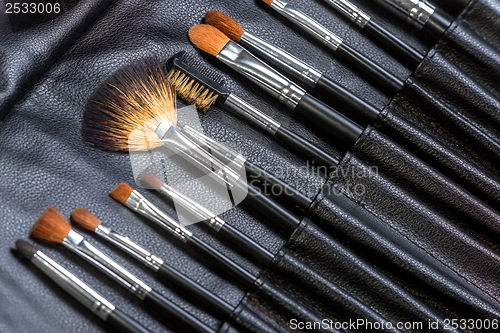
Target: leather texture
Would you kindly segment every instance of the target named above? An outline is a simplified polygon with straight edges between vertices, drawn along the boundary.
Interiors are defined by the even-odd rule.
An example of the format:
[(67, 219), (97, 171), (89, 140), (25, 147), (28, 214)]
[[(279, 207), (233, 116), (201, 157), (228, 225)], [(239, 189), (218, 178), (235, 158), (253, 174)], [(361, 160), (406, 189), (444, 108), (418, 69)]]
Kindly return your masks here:
[(500, 3), (495, 0), (472, 0), (469, 4), (463, 11), (461, 15), (475, 31), (485, 39), (498, 48), (500, 47), (500, 34), (498, 33), (500, 26), (497, 18), (500, 13)]
[[(495, 107), (496, 92), (480, 79), (481, 74), (435, 47), (414, 74), (378, 46), (361, 35), (355, 27), (319, 1), (294, 0), (292, 4), (343, 37), (345, 42), (406, 81), (406, 88), (395, 97), (380, 92), (355, 71), (333, 58), (330, 52), (258, 1), (180, 1), (102, 1), (90, 2), (65, 1), (63, 14), (45, 19), (12, 24), (12, 17), (0, 11), (0, 173), (1, 243), (0, 268), (0, 332), (102, 332), (107, 326), (31, 265), (10, 252), (16, 238), (27, 238), (35, 221), (47, 207), (55, 204), (66, 218), (75, 207), (86, 207), (101, 219), (217, 295), (250, 317), (256, 315), (279, 332), (291, 331), (291, 319), (344, 320), (367, 314), (376, 319), (426, 321), (430, 318), (494, 318), (500, 311), (500, 272), (498, 246), (494, 241), (497, 220), (500, 144), (493, 139), (498, 134), (488, 121), (494, 114), (467, 113), (469, 108)], [(194, 51), (186, 36), (190, 27), (200, 22), (207, 9), (220, 10), (236, 19), (245, 29), (306, 60), (338, 83), (381, 109), (389, 105), (377, 123), (367, 129), (354, 148), (343, 157), (337, 173), (329, 178), (251, 126), (216, 107), (199, 117), (206, 134), (219, 141), (238, 146), (248, 159), (299, 190), (312, 201), (309, 216), (292, 235), (245, 203), (222, 214), (224, 219), (278, 256), (267, 270), (262, 271), (226, 240), (199, 225), (188, 226), (194, 234), (261, 279), (248, 289), (164, 231), (116, 203), (107, 194), (123, 180), (136, 187), (128, 154), (101, 151), (84, 144), (81, 135), (83, 111), (94, 90), (116, 70), (145, 58), (155, 57), (163, 61), (183, 49), (191, 52), (208, 65), (225, 73), (226, 87), (335, 157), (342, 154), (321, 132), (303, 125), (304, 121), (213, 58)], [(120, 309), (154, 332), (184, 332), (174, 322), (149, 314), (135, 298), (96, 269), (63, 248), (36, 241), (38, 247), (81, 278)], [(146, 283), (218, 332), (267, 331), (258, 325), (220, 321), (211, 310), (159, 283), (148, 269), (85, 230), (83, 235)], [(426, 54), (430, 47), (420, 40), (420, 33), (402, 25), (372, 2), (354, 0), (383, 26)], [(176, 211), (157, 194), (141, 188), (143, 195), (174, 217)], [(296, 275), (310, 280), (312, 288), (296, 285)], [(182, 171), (181, 163), (173, 159), (164, 167)], [(175, 181), (185, 181), (194, 175), (178, 173)], [(318, 295), (327, 288), (338, 290), (338, 294)], [(463, 96), (477, 98), (461, 106)], [(394, 131), (398, 126), (407, 126), (407, 131)], [(465, 20), (475, 29), (470, 15)], [(415, 133), (422, 139), (409, 138)]]

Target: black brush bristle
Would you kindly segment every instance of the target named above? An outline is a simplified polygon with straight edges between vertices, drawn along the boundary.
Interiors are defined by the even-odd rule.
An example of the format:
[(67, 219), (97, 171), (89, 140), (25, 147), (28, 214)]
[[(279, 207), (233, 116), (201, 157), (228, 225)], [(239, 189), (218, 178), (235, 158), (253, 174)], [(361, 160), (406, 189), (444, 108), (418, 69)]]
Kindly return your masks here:
[(171, 59), (176, 57), (186, 64), (191, 67), (193, 71), (197, 72), (202, 75), (213, 81), (217, 82), (219, 85), (223, 86), (225, 83), (225, 79), (223, 75), (219, 73), (205, 65), (202, 61), (185, 51), (181, 51), (173, 56)]
[(37, 251), (30, 243), (22, 239), (15, 240), (15, 244), (17, 252), (25, 258), (29, 260), (31, 260), (36, 253)]

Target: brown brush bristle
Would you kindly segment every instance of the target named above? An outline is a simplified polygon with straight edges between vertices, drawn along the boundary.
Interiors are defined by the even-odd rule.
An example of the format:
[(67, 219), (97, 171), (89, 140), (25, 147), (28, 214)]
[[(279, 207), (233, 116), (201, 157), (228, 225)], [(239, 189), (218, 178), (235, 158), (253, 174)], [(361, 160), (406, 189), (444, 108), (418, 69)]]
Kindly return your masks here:
[(125, 183), (120, 183), (114, 190), (109, 193), (110, 196), (117, 201), (123, 204), (127, 201), (134, 189), (127, 184)]
[(101, 222), (98, 218), (85, 208), (79, 207), (74, 210), (71, 215), (71, 219), (76, 223), (83, 227), (84, 228), (91, 231), (95, 231), (97, 227), (101, 224)]
[(64, 240), (71, 229), (72, 229), (70, 225), (66, 220), (55, 207), (52, 206), (47, 209), (40, 217), (34, 226), (31, 232), (32, 236), (38, 239), (53, 243), (61, 244)]
[(225, 34), (231, 39), (238, 42), (245, 31), (239, 24), (230, 17), (218, 11), (214, 10), (210, 10), (206, 12), (204, 19), (206, 23), (215, 27)]
[(124, 68), (118, 71), (109, 78), (94, 93), (85, 111), (83, 126), (83, 137), (87, 143), (100, 149), (118, 151), (141, 151), (153, 149), (163, 145), (154, 132), (159, 123), (164, 120), (176, 124), (177, 118), (174, 89), (171, 87), (166, 69), (157, 61), (148, 60)]
[(216, 28), (212, 26), (205, 24), (201, 24), (192, 27), (189, 31), (188, 35), (190, 40), (196, 48), (201, 50), (215, 57), (219, 54), (219, 53), (230, 40), (229, 38)]
[(189, 104), (194, 104), (198, 110), (206, 113), (211, 106), (215, 103), (219, 95), (199, 82), (181, 71), (173, 69), (169, 73), (169, 79), (178, 96)]
[(159, 189), (162, 187), (164, 182), (154, 175), (152, 174), (147, 174), (143, 176), (142, 175), (141, 182), (146, 186), (150, 188), (158, 190)]
[(272, 4), (273, 0), (262, 0), (264, 3), (270, 6)]

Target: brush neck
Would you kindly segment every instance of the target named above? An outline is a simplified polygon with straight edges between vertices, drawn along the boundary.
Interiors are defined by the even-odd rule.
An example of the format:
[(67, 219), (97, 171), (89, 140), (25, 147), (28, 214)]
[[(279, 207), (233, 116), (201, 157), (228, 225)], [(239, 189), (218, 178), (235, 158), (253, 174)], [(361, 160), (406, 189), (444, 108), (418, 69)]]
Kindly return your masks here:
[(292, 76), (303, 82), (309, 86), (314, 87), (321, 77), (322, 74), (316, 69), (285, 51), (268, 43), (253, 35), (246, 32), (240, 37), (240, 43), (265, 60), (274, 67), (280, 68)]
[(285, 2), (280, 0), (274, 0), (270, 6), (284, 17), (298, 25), (306, 31), (309, 35), (318, 40), (334, 51), (335, 51), (339, 48), (343, 41), (340, 37), (330, 31), (320, 24), (304, 14), (300, 11), (292, 7)]
[(434, 13), (436, 7), (424, 1), (416, 0), (374, 0), (379, 4), (401, 18), (404, 19), (418, 29), (421, 31)]
[(233, 69), (245, 76), (254, 83), (266, 91), (285, 105), (294, 110), (306, 92), (284, 76), (257, 58), (245, 49), (230, 40), (220, 52), (217, 57), (221, 61)]
[(328, 3), (334, 8), (361, 28), (364, 28), (371, 18), (367, 14), (350, 2), (346, 0), (324, 0)]

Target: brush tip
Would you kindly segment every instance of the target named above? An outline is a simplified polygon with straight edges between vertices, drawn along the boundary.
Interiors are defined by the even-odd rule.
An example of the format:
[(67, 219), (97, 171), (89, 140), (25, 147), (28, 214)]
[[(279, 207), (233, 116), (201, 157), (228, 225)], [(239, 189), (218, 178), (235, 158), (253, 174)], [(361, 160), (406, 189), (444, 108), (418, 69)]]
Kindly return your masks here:
[(153, 174), (147, 174), (143, 176), (142, 175), (141, 181), (146, 187), (158, 190), (162, 187), (164, 182)]
[(53, 243), (61, 244), (64, 240), (69, 232), (71, 231), (71, 227), (64, 217), (60, 213), (56, 208), (52, 206), (47, 209), (40, 217), (34, 226), (32, 230), (31, 235), (36, 238), (41, 240)]
[(72, 212), (71, 217), (72, 221), (73, 221), (89, 231), (95, 231), (97, 227), (98, 228), (101, 223), (101, 222), (96, 216), (86, 209), (81, 207), (77, 208)]
[(272, 4), (273, 0), (262, 0), (262, 2), (270, 6)]
[(245, 31), (239, 24), (230, 17), (218, 11), (214, 10), (210, 10), (206, 12), (204, 19), (206, 23), (217, 28), (231, 39), (238, 42)]
[(129, 186), (129, 185), (125, 183), (120, 183), (116, 188), (112, 190), (109, 194), (111, 197), (122, 204), (125, 204), (128, 199), (132, 193), (133, 192), (133, 188)]
[(217, 56), (230, 40), (229, 38), (216, 28), (212, 26), (205, 24), (201, 24), (192, 27), (189, 31), (188, 35), (190, 40), (196, 48), (213, 56)]
[(25, 240), (21, 239), (19, 239), (15, 241), (15, 245), (17, 252), (23, 256), (25, 258), (29, 260), (36, 254), (37, 250), (29, 243)]

